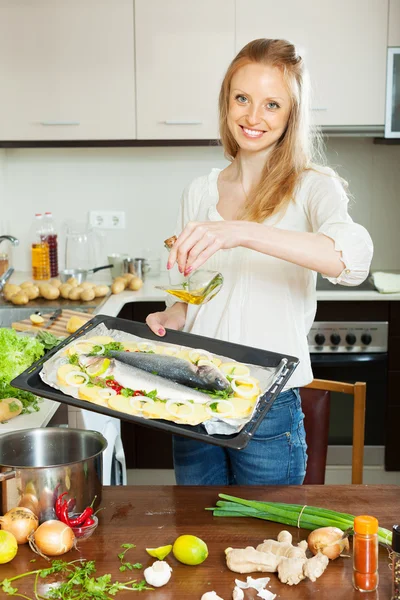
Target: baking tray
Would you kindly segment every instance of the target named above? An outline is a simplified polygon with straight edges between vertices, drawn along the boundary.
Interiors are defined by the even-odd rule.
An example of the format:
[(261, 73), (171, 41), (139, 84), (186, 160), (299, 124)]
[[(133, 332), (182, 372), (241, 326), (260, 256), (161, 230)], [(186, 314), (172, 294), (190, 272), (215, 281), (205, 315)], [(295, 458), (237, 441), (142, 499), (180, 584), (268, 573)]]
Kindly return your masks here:
[(146, 419), (142, 417), (129, 415), (69, 396), (45, 384), (39, 375), (44, 363), (65, 346), (84, 335), (90, 334), (91, 330), (102, 323), (109, 329), (115, 329), (157, 342), (161, 338), (152, 333), (146, 324), (103, 315), (97, 315), (12, 381), (12, 386), (52, 400), (86, 410), (90, 410), (126, 421), (161, 430), (211, 444), (240, 450), (246, 447), (275, 400), (293, 373), (299, 362), (298, 358), (242, 345), (168, 329), (161, 341), (192, 348), (199, 348), (246, 363), (267, 367), (280, 367), (279, 374), (273, 385), (260, 399), (252, 417), (239, 432), (230, 435), (208, 434), (202, 424), (195, 426), (184, 425), (162, 420)]

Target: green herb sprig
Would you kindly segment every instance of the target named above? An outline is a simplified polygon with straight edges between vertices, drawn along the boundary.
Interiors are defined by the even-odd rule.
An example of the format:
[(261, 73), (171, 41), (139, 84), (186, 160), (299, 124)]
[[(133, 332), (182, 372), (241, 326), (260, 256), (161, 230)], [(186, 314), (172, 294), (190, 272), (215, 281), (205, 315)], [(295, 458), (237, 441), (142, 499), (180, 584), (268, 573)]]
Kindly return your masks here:
[(137, 547), (133, 544), (128, 543), (126, 544), (122, 544), (120, 548), (124, 548), (124, 551), (118, 554), (118, 558), (120, 559), (121, 565), (118, 569), (122, 572), (128, 570), (139, 569), (143, 568), (141, 563), (137, 563), (133, 564), (129, 562), (125, 561), (125, 555), (127, 551), (131, 549)]

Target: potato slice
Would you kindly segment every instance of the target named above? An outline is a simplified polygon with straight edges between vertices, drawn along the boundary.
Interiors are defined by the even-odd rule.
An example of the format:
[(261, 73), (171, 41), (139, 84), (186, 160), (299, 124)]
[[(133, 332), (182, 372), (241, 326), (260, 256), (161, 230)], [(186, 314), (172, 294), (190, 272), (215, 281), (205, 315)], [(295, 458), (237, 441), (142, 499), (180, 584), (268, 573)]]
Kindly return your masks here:
[(241, 418), (248, 417), (251, 413), (254, 407), (255, 403), (257, 397), (253, 399), (247, 399), (234, 397), (229, 399), (232, 404), (234, 408), (231, 418)]
[(22, 412), (23, 408), (23, 404), (19, 399), (15, 398), (7, 398), (0, 400), (0, 422), (7, 421), (17, 416)]
[(219, 365), (219, 369), (226, 375), (233, 376), (250, 376), (250, 369), (246, 365), (236, 362), (226, 362), (228, 363), (223, 363)]
[(111, 409), (128, 414), (133, 415), (140, 416), (141, 412), (132, 407), (130, 400), (131, 399), (121, 395), (116, 395), (111, 397), (108, 401), (108, 405)]
[(95, 344), (99, 344), (103, 345), (114, 342), (115, 341), (112, 337), (108, 336), (93, 336), (95, 337), (87, 338), (85, 341), (91, 342)]
[(123, 347), (125, 351), (128, 351), (133, 352), (137, 350), (137, 343), (133, 342), (123, 342)]
[(57, 371), (57, 380), (60, 385), (67, 386), (69, 385), (65, 379), (66, 375), (71, 372), (75, 371), (79, 371), (79, 368), (75, 365), (67, 363), (67, 364), (62, 365)]
[(109, 408), (108, 400), (100, 393), (105, 389), (98, 386), (91, 386), (83, 385), (78, 388), (78, 395), (80, 399), (88, 401), (104, 407)]

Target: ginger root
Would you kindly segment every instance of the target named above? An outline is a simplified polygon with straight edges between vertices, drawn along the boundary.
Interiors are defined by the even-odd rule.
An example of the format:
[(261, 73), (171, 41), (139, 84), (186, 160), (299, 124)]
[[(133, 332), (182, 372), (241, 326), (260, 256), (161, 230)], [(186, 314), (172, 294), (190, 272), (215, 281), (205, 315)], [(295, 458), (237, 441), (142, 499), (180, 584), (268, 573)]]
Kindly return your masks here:
[(307, 541), (303, 540), (296, 547), (292, 543), (292, 535), (287, 531), (281, 531), (276, 540), (266, 540), (255, 548), (250, 546), (244, 549), (235, 549), (229, 548), (225, 550), (227, 565), (230, 570), (239, 573), (266, 572), (277, 572), (280, 581), (289, 585), (296, 585), (307, 577), (313, 582), (323, 574), (330, 560), (320, 553), (308, 560), (306, 553), (308, 546)]

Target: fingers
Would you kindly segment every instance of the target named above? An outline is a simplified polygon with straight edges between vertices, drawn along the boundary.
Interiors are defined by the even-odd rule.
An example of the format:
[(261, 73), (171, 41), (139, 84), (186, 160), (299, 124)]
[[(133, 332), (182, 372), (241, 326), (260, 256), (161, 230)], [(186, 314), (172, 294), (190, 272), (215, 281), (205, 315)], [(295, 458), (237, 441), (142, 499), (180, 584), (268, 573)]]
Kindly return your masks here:
[(187, 276), (191, 273), (197, 269), (202, 265), (216, 252), (221, 249), (221, 244), (219, 240), (214, 239), (214, 240), (211, 244), (206, 246), (197, 256), (195, 260), (190, 264), (187, 265), (184, 272), (184, 275)]
[(165, 335), (166, 332), (160, 318), (162, 314), (162, 313), (157, 312), (159, 313), (153, 313), (149, 314), (146, 318), (146, 323), (151, 330), (152, 332), (161, 337)]
[[(191, 222), (186, 227), (175, 243), (170, 253), (167, 268), (172, 268), (176, 261), (180, 272), (186, 275), (194, 269), (193, 265), (196, 260), (198, 266), (204, 262), (205, 258), (199, 260), (199, 256), (208, 248), (212, 246), (215, 248), (215, 236), (208, 223), (195, 223)], [(206, 256), (211, 256), (212, 253)]]
[(181, 233), (178, 237), (172, 248), (170, 252), (168, 261), (167, 265), (167, 269), (171, 269), (174, 265), (177, 260), (178, 251), (180, 248), (182, 243), (186, 241), (187, 239), (192, 233), (196, 227), (197, 223), (195, 222), (189, 222)]

